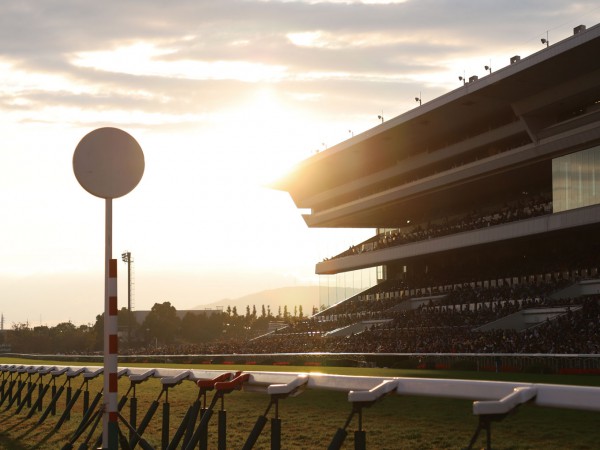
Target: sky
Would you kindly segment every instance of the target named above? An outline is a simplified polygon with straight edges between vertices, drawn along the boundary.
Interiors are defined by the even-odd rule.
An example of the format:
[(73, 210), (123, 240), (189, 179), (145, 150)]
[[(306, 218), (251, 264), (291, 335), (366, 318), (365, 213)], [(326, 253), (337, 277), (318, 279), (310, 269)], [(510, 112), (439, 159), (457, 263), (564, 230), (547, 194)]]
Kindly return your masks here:
[[(131, 133), (144, 151), (145, 172), (134, 191), (113, 201), (113, 257), (130, 250), (134, 260), (134, 308), (141, 310), (167, 300), (180, 310), (277, 287), (318, 284), (315, 263), (373, 235), (374, 230), (308, 229), (289, 195), (266, 187), (301, 160), (372, 128), (417, 106), (461, 86), (458, 76), (486, 75), (485, 64), (494, 70), (506, 66), (513, 55), (526, 56), (543, 49), (542, 37), (552, 44), (571, 35), (575, 26), (600, 24), (600, 5), (595, 1), (534, 0), (500, 1), (427, 0), (379, 1), (156, 0), (85, 2), (77, 0), (23, 0), (0, 3), (0, 309), (6, 329), (16, 324), (53, 325), (60, 322), (93, 323), (104, 307), (104, 200), (91, 195), (79, 185), (72, 170), (73, 153), (80, 140), (93, 129), (109, 126)], [(126, 264), (119, 261), (119, 305), (126, 306)]]

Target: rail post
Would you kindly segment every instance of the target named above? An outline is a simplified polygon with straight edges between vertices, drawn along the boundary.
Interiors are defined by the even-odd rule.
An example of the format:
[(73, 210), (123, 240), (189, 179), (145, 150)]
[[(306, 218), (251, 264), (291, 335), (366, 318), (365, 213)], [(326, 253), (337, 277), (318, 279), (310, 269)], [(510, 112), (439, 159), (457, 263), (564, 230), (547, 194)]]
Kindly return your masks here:
[[(28, 413), (26, 417), (31, 418), (36, 411), (41, 412), (43, 408), (43, 399), (47, 392), (50, 387), (50, 383), (43, 384), (41, 381), (38, 386), (38, 396), (36, 400), (33, 404)], [(51, 368), (43, 369), (40, 373), (41, 376), (45, 375), (49, 373), (56, 368), (53, 367)]]
[(170, 404), (168, 398), (168, 392), (169, 388), (173, 388), (189, 377), (191, 373), (190, 371), (185, 371), (175, 376), (162, 378), (161, 381), (165, 395), (164, 397), (162, 413), (162, 425), (161, 448), (165, 450), (169, 445), (170, 411)]
[(162, 408), (162, 424), (161, 447), (163, 450), (166, 449), (169, 443), (169, 435), (170, 413), (170, 404), (168, 398), (168, 390), (170, 386), (165, 386), (164, 388), (165, 394), (163, 403)]
[(271, 385), (267, 388), (267, 392), (270, 396), (270, 401), (264, 414), (258, 417), (254, 427), (243, 446), (243, 450), (249, 450), (253, 448), (264, 428), (268, 420), (267, 416), (271, 407), (274, 406), (275, 412), (274, 416), (271, 420), (271, 450), (279, 450), (281, 447), (281, 420), (279, 417), (279, 400), (299, 395), (304, 389), (308, 381), (308, 375), (300, 375), (287, 384), (275, 384)]
[(362, 411), (364, 407), (369, 407), (387, 395), (395, 391), (398, 385), (398, 380), (383, 380), (380, 384), (369, 390), (365, 391), (350, 391), (348, 394), (348, 399), (352, 404), (352, 410), (343, 427), (338, 429), (327, 450), (339, 450), (347, 436), (347, 429), (354, 415), (358, 414), (358, 429), (354, 432), (355, 444), (355, 450), (366, 450), (366, 435), (363, 429), (362, 422)]
[(37, 386), (37, 381), (41, 380), (41, 374), (39, 374), (37, 379), (35, 383), (31, 382), (28, 382), (27, 387), (28, 385), (27, 391), (25, 396), (22, 400), (17, 406), (17, 408), (15, 412), (15, 414), (19, 414), (26, 405), (30, 408), (31, 408), (32, 400), (31, 400), (33, 393), (35, 390)]
[(129, 423), (126, 424), (129, 431), (129, 442), (130, 444), (136, 440), (137, 430), (138, 425), (137, 424), (138, 401), (136, 391), (137, 385), (145, 381), (146, 381), (156, 373), (156, 369), (152, 369), (143, 373), (137, 374), (129, 374), (130, 385), (129, 389), (125, 396), (126, 397), (130, 392), (134, 392), (129, 403)]
[(0, 392), (0, 400), (4, 395), (4, 389), (6, 384), (5, 371), (4, 367), (3, 366), (0, 371), (1, 373)]
[(479, 416), (478, 425), (468, 445), (467, 450), (471, 450), (478, 438), (481, 431), (486, 431), (486, 450), (491, 450), (491, 424), (495, 421), (501, 421), (511, 413), (515, 412), (520, 405), (528, 402), (535, 398), (538, 390), (534, 387), (516, 387), (512, 392), (499, 400), (483, 401), (478, 401), (474, 402), (473, 407), (474, 414)]
[[(193, 404), (189, 406), (183, 419), (175, 433), (172, 440), (171, 440), (165, 450), (175, 450), (179, 444), (179, 443), (184, 435), (193, 414), (194, 408), (198, 400), (196, 400)], [(185, 441), (184, 444), (185, 447)]]
[(237, 372), (235, 377), (230, 381), (217, 382), (213, 385), (216, 392), (212, 399), (210, 404), (201, 417), (200, 423), (197, 428), (192, 437), (185, 448), (185, 450), (193, 450), (195, 446), (199, 443), (203, 434), (207, 428), (217, 402), (221, 399), (221, 411), (224, 411), (220, 416), (223, 425), (219, 424), (218, 449), (221, 450), (226, 448), (226, 412), (224, 408), (224, 402), (223, 397), (234, 390), (240, 390), (244, 382), (248, 381), (250, 375)]
[(129, 445), (130, 449), (134, 449), (136, 445), (142, 441), (142, 436), (157, 410), (159, 406), (159, 401), (164, 393), (164, 388), (162, 388), (157, 398), (157, 399), (152, 402), (140, 424), (133, 435), (133, 439), (130, 440)]
[(136, 394), (136, 387), (134, 383), (132, 383), (133, 391), (133, 395), (130, 400), (129, 409), (129, 422), (131, 425), (132, 429), (130, 429), (129, 441), (131, 442), (133, 438), (135, 430), (137, 426), (137, 408), (138, 400)]
[[(26, 385), (26, 382), (22, 380), (22, 374), (24, 373), (23, 369), (19, 369), (17, 373), (17, 379), (15, 380), (17, 384), (17, 389), (14, 395), (12, 395), (12, 388), (11, 391), (11, 395), (8, 403), (6, 407), (5, 406), (5, 411), (11, 408), (15, 402), (20, 405), (21, 401), (21, 394), (23, 390)], [(30, 374), (27, 375), (27, 381), (30, 377)]]
[(68, 407), (71, 403), (72, 393), (71, 378), (67, 376), (67, 387), (65, 391), (65, 401), (66, 407), (64, 412), (59, 421), (60, 422), (64, 420), (69, 420), (70, 418), (70, 408)]
[[(8, 397), (9, 400), (12, 396), (12, 389), (14, 385), (14, 383), (12, 371), (11, 372), (9, 368), (8, 377), (8, 378), (4, 380), (3, 384), (2, 397), (0, 400), (0, 407)], [(4, 387), (6, 387), (6, 390), (4, 390)]]
[(90, 405), (90, 399), (89, 384), (87, 378), (85, 381), (85, 389), (83, 392), (83, 411), (84, 415), (88, 410)]
[[(51, 395), (51, 399), (53, 399), (57, 393), (56, 381), (55, 380), (53, 376), (52, 380)], [(50, 412), (53, 417), (56, 413), (56, 403), (51, 401), (50, 406), (51, 404)]]
[(49, 404), (42, 414), (38, 421), (38, 425), (41, 425), (45, 420), (49, 414), (54, 415), (56, 414), (56, 405), (64, 390), (67, 380), (66, 378), (64, 382), (57, 390), (55, 381), (57, 377), (65, 375), (70, 368), (63, 368), (51, 371), (53, 385), (52, 388), (52, 398)]
[[(212, 391), (215, 387), (216, 383), (232, 380), (239, 372), (235, 374), (229, 373), (225, 373), (210, 380), (198, 380), (197, 384), (200, 389), (200, 394), (203, 399), (203, 405), (200, 412), (201, 428), (200, 432), (199, 447), (202, 449), (208, 449), (208, 424), (210, 417), (212, 414), (212, 408), (206, 406), (206, 395), (208, 391)], [(187, 446), (192, 439), (193, 433), (193, 423), (192, 428), (188, 430), (188, 434), (186, 434), (186, 442), (185, 443)], [(203, 421), (205, 414), (208, 414), (208, 419)]]
[[(30, 372), (32, 373), (28, 373), (27, 392), (24, 401), (20, 403), (25, 403), (28, 407), (32, 407), (31, 406), (32, 385), (34, 389), (35, 388), (35, 384), (37, 384), (32, 381), (32, 376), (34, 372)], [(39, 376), (38, 379), (39, 381)]]

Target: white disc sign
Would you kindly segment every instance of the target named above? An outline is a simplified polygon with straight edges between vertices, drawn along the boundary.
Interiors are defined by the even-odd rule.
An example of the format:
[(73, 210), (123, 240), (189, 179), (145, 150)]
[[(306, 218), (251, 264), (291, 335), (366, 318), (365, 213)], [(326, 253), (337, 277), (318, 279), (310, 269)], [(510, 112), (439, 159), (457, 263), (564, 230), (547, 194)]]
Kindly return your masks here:
[(143, 152), (137, 141), (128, 133), (117, 128), (109, 127), (95, 129), (83, 137), (76, 147), (73, 157), (73, 170), (80, 185), (92, 195), (106, 199), (118, 198), (127, 194), (135, 188), (141, 179), (143, 174), (145, 165)]

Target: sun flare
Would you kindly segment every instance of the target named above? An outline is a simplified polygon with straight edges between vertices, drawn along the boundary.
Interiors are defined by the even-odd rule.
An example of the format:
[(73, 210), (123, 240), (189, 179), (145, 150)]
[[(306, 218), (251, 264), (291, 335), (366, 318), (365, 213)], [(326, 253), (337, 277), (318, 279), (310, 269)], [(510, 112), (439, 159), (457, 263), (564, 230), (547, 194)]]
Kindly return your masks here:
[(307, 145), (302, 143), (308, 138), (299, 125), (307, 121), (296, 111), (287, 105), (276, 90), (264, 88), (258, 91), (234, 109), (220, 113), (220, 146), (224, 151), (215, 156), (220, 159), (227, 158), (226, 164), (233, 177), (241, 183), (248, 183), (258, 186), (263, 186), (273, 181), (298, 161), (308, 156), (306, 151)]

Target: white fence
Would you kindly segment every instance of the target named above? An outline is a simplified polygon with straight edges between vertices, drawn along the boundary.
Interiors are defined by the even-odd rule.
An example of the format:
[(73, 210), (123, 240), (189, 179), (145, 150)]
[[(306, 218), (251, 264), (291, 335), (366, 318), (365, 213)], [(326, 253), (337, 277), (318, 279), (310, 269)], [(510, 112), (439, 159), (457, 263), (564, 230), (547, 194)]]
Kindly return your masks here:
[[(595, 411), (600, 411), (600, 387), (591, 387), (548, 384), (427, 378), (347, 376), (317, 373), (252, 371), (243, 371), (243, 379), (236, 388), (281, 397), (297, 395), (305, 389), (341, 391), (348, 393), (348, 400), (354, 408), (369, 404), (387, 395), (409, 395), (473, 400), (473, 414), (480, 417), (480, 430), (487, 430), (489, 440), (489, 423), (482, 419), (505, 415), (521, 404), (530, 403), (540, 406)], [(229, 372), (220, 370), (120, 367), (118, 373), (119, 378), (126, 377), (133, 383), (140, 383), (151, 378), (159, 378), (163, 387), (174, 386), (186, 380), (202, 385), (199, 381), (216, 380)], [(102, 375), (103, 368), (98, 366), (76, 366), (10, 365), (0, 365), (2, 377), (2, 393), (4, 398), (9, 381), (21, 376), (48, 375), (55, 377), (64, 376), (74, 378), (91, 379)], [(340, 448), (343, 438), (336, 447), (333, 443), (329, 448)], [(231, 388), (226, 382), (223, 389)]]

